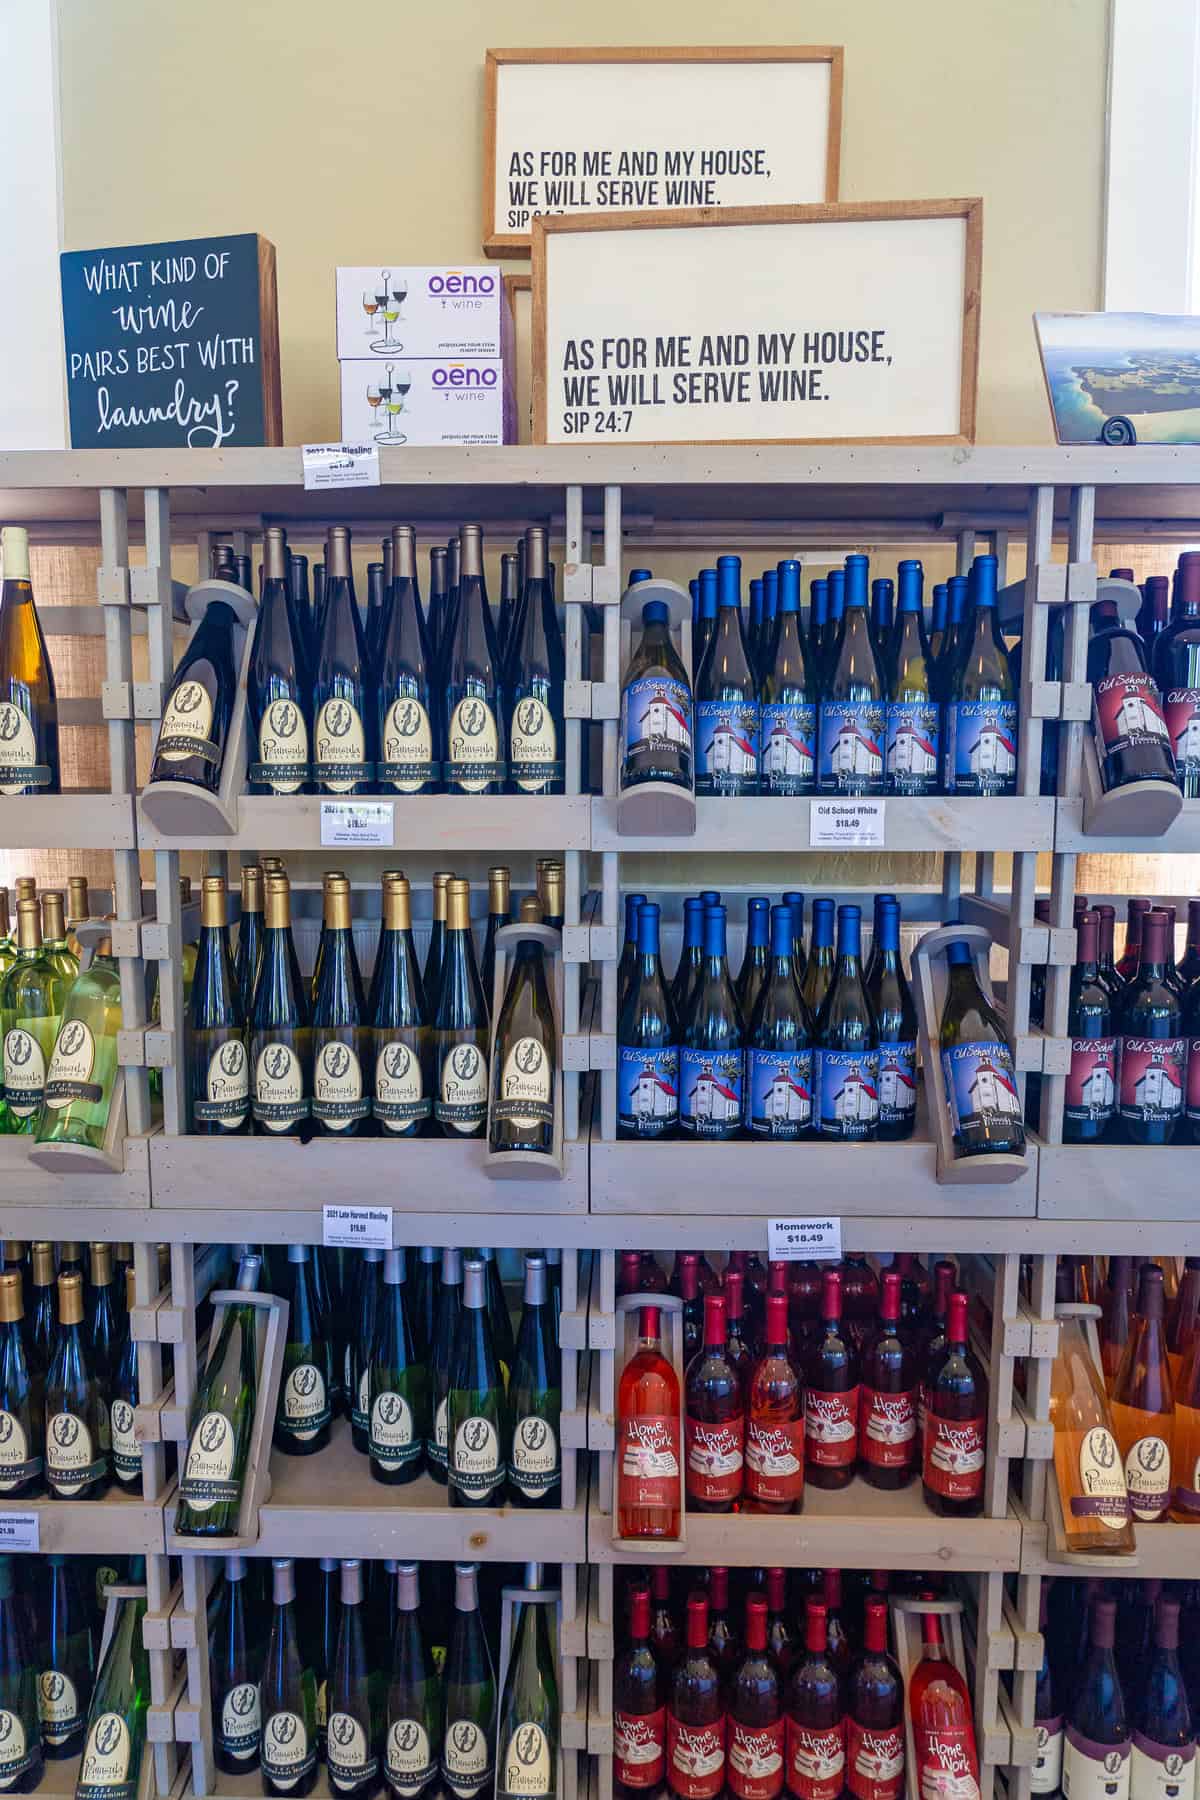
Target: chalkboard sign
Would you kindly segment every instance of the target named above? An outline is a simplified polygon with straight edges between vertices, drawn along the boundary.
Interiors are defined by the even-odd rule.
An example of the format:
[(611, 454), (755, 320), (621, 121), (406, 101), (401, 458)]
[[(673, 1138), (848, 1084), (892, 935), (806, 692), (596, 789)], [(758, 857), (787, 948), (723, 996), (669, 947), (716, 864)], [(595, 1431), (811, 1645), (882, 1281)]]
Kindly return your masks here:
[(274, 245), (255, 233), (69, 253), (60, 256), (71, 439), (73, 448), (194, 447), (282, 443)]

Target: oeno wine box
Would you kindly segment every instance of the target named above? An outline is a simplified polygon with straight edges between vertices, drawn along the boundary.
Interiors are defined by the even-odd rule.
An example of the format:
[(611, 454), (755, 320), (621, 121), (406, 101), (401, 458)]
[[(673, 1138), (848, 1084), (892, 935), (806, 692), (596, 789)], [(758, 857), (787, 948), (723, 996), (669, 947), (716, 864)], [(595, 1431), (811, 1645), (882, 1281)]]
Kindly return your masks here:
[(341, 361), (341, 435), (343, 442), (373, 441), (383, 445), (430, 447), (451, 445), (490, 446), (516, 441), (516, 415), (512, 384), (512, 363), (496, 357), (457, 360), (441, 359), (377, 362)]
[(337, 351), (339, 359), (450, 358), (504, 357), (511, 361), (512, 322), (501, 273), (491, 268), (404, 267), (382, 263), (377, 266), (339, 267), (336, 271)]

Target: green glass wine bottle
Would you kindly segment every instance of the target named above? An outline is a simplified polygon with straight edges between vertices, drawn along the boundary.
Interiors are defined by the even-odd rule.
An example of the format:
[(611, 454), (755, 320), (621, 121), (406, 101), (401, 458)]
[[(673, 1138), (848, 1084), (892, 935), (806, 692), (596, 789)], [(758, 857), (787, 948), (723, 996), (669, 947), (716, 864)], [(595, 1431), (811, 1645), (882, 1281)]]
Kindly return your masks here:
[(176, 668), (164, 699), (163, 712), (152, 759), (150, 781), (184, 782), (216, 793), (220, 786), (226, 742), (238, 685), (234, 648), (235, 610), (224, 598), (211, 598)]
[[(559, 1700), (550, 1636), (548, 1604), (539, 1600), (521, 1603), (500, 1705), (497, 1741), (496, 1800), (556, 1800), (558, 1785)], [(542, 1565), (530, 1562), (525, 1569), (525, 1588), (536, 1591), (544, 1587)]]
[(381, 1725), (373, 1705), (364, 1623), (363, 1566), (356, 1558), (341, 1562), (341, 1612), (329, 1702), (327, 1734), (327, 1763), (330, 1783), (335, 1793), (359, 1797), (372, 1795), (378, 1784)]
[[(68, 945), (78, 962), (82, 960), (82, 948), (79, 932), (92, 916), (88, 879), (84, 874), (68, 875), (66, 918)], [(4, 935), (0, 927), (0, 936)]]
[(368, 669), (365, 640), (353, 586), (349, 529), (335, 525), (327, 536), (325, 595), (313, 687), (313, 773), (319, 795), (361, 794), (370, 790), (374, 769), (366, 734), (369, 705)]
[(426, 1449), (429, 1472), (437, 1483), (446, 1485), (448, 1478), (448, 1422), (451, 1361), (458, 1339), (462, 1316), (462, 1252), (457, 1248), (446, 1248), (442, 1250), (438, 1306), (434, 1335), (429, 1361), (432, 1381), (431, 1404), (432, 1423)]
[(416, 1480), (423, 1471), (425, 1442), (429, 1431), (429, 1403), (427, 1370), (415, 1355), (405, 1291), (405, 1251), (392, 1248), (384, 1253), (383, 1286), (369, 1381), (370, 1405), (369, 1453), (372, 1478), (387, 1485), (404, 1485)]
[(194, 1134), (221, 1136), (247, 1133), (250, 1122), (247, 1028), (230, 948), (225, 880), (220, 876), (203, 878), (201, 906), (201, 929), (188, 1018), (187, 1049), (190, 1110), (189, 1128)]
[(445, 941), (437, 1002), (432, 1017), (433, 1058), (437, 1082), (433, 1112), (444, 1137), (483, 1137), (487, 1128), (489, 1011), (476, 964), (470, 926), (469, 883), (454, 878), (447, 883), (447, 911)]
[(317, 1725), (314, 1677), (300, 1652), (295, 1615), (295, 1573), (292, 1559), (273, 1559), (273, 1606), (268, 1647), (261, 1687), (261, 1714), (262, 1718), (261, 1765), (263, 1789), (269, 1795), (301, 1798), (310, 1793), (315, 1781), (317, 1764)]
[(135, 1271), (131, 1265), (124, 1270), (125, 1300), (119, 1351), (111, 1383), (110, 1420), (112, 1459), (114, 1476), (122, 1491), (141, 1495), (142, 1453), (135, 1429), (136, 1409), (139, 1403), (138, 1346), (128, 1327), (128, 1314), (136, 1302)]
[(323, 1557), (318, 1559), (315, 1583), (309, 1597), (308, 1619), (301, 1632), (306, 1648), (306, 1661), (313, 1673), (316, 1712), (318, 1761), (326, 1760), (328, 1700), (336, 1652), (340, 1614), (340, 1580), (339, 1565), (336, 1558)]
[(242, 1012), (248, 1027), (252, 1019), (259, 975), (262, 963), (264, 936), (263, 906), (264, 902), (263, 870), (256, 864), (244, 866), (241, 871), (241, 896), (237, 946), (235, 958), (235, 975)]
[(108, 1125), (117, 1071), (117, 1035), (123, 1022), (119, 971), (111, 953), (111, 940), (102, 939), (88, 968), (77, 977), (67, 993), (45, 1081), (44, 1102), (35, 1124), (38, 1143), (67, 1143), (102, 1149)]
[(351, 1400), (351, 1422), (353, 1447), (364, 1455), (370, 1454), (370, 1377), (380, 1312), (384, 1251), (373, 1249), (362, 1252), (357, 1281), (354, 1285), (351, 1314), (353, 1334), (348, 1341), (346, 1383)]
[(0, 1499), (7, 1503), (42, 1492), (44, 1432), (44, 1379), (30, 1353), (30, 1345), (23, 1314), (22, 1279), (18, 1269), (6, 1269), (0, 1276)]
[[(179, 1485), (180, 1499), (175, 1528), (177, 1535), (198, 1537), (227, 1535), (236, 1528), (258, 1390), (256, 1306), (248, 1304), (228, 1306), (194, 1401), (183, 1470)], [(238, 1267), (237, 1288), (252, 1293), (258, 1286), (262, 1258), (246, 1255)]]
[(353, 938), (350, 885), (344, 877), (330, 882), (325, 891), (323, 956), (313, 1003), (313, 1090), (312, 1113), (320, 1136), (348, 1137), (361, 1133), (370, 1116), (371, 1104), (365, 1072), (370, 1066), (371, 1036), (369, 1020)]
[(386, 1703), (384, 1772), (388, 1785), (399, 1800), (421, 1800), (435, 1788), (443, 1746), (444, 1704), (440, 1674), (427, 1646), (420, 1619), (420, 1571), (415, 1561), (398, 1564), (396, 1587), (396, 1614), (392, 1643), (391, 1671)]
[(509, 1396), (513, 1425), (508, 1470), (510, 1496), (517, 1506), (553, 1508), (561, 1504), (561, 1466), (560, 1443), (561, 1390), (560, 1364), (549, 1293), (546, 1258), (540, 1253), (528, 1253), (525, 1259), (524, 1307), (517, 1343)]
[(465, 525), (460, 530), (461, 561), (458, 605), (441, 659), (445, 717), (446, 759), (443, 772), (448, 794), (493, 795), (500, 793), (507, 774), (502, 731), (502, 687), (499, 655), (487, 593), (483, 561), (482, 527)]
[(30, 576), (28, 531), (10, 525), (0, 532), (0, 796), (57, 794), (60, 790), (57, 702), (55, 680), (34, 599)]
[(515, 1356), (515, 1341), (508, 1304), (495, 1251), (492, 1247), (480, 1246), (473, 1253), (484, 1262), (488, 1317), (494, 1346), (506, 1393), (508, 1389)]
[(454, 1615), (443, 1678), (445, 1693), (445, 1727), (441, 1761), (443, 1783), (458, 1800), (482, 1800), (493, 1791), (496, 1736), (496, 1688), (493, 1668), (479, 1612), (476, 1564), (455, 1564)]
[(505, 1470), (509, 1446), (505, 1387), (488, 1316), (485, 1263), (479, 1258), (467, 1258), (463, 1266), (463, 1318), (452, 1356), (447, 1416), (449, 1497), (451, 1506), (501, 1506), (505, 1496)]
[(422, 1246), (418, 1252), (417, 1266), (410, 1286), (409, 1309), (417, 1355), (427, 1364), (431, 1362), (440, 1283), (440, 1253), (435, 1246)]
[(57, 1314), (56, 1309), (54, 1244), (39, 1240), (31, 1244), (31, 1271), (30, 1276), (32, 1299), (29, 1327), (29, 1351), (31, 1366), (41, 1381), (43, 1389), (57, 1342)]
[[(558, 1057), (556, 1022), (546, 972), (544, 946), (537, 937), (519, 940), (510, 954), (507, 988), (498, 1020), (492, 1071), (492, 1098), (489, 1127), (490, 1152), (529, 1151), (550, 1155), (554, 1147)], [(527, 897), (521, 904), (521, 923), (540, 925), (542, 909), (536, 900)]]
[(112, 1244), (104, 1242), (89, 1244), (89, 1262), (90, 1280), (85, 1299), (85, 1339), (89, 1363), (106, 1397), (110, 1403), (113, 1377), (120, 1358), (122, 1330), (115, 1302), (112, 1262)]
[(511, 922), (511, 871), (506, 865), (496, 865), (488, 869), (489, 891), (488, 914), (483, 947), (480, 959), (480, 974), (485, 996), (490, 1010), (493, 1004), (496, 932)]
[(260, 1684), (261, 1648), (252, 1642), (246, 1558), (233, 1554), (224, 1559), (224, 1577), (209, 1628), (210, 1672), (214, 1758), (219, 1769), (230, 1774), (243, 1774), (259, 1766), (262, 1729)]
[(329, 1442), (331, 1422), (331, 1392), (333, 1381), (333, 1357), (328, 1321), (321, 1306), (313, 1276), (312, 1254), (307, 1244), (288, 1246), (289, 1288), (289, 1314), (281, 1385), (273, 1438), (275, 1448), (289, 1455), (312, 1455)]
[(41, 943), (40, 914), (36, 899), (18, 901), (18, 949), (16, 961), (4, 979), (0, 1005), (4, 1020), (4, 1084), (10, 1131), (32, 1136), (44, 1095), (47, 1066), (51, 1058), (69, 983), (44, 954)]
[(248, 777), (252, 794), (297, 794), (309, 780), (310, 721), (308, 715), (309, 685), (303, 636), (297, 636), (295, 608), (289, 591), (286, 535), (282, 527), (267, 527), (264, 539), (264, 580), (247, 677), (247, 697), (251, 742)]
[(0, 1556), (0, 1791), (7, 1793), (28, 1793), (39, 1787), (44, 1771), (38, 1712), (37, 1660), (27, 1634), (27, 1611), (17, 1586), (15, 1560), (9, 1555)]
[(150, 1693), (148, 1657), (142, 1637), (147, 1605), (145, 1590), (137, 1594), (121, 1596), (117, 1601), (115, 1622), (101, 1661), (88, 1714), (85, 1744), (75, 1789), (75, 1800), (133, 1800), (138, 1791), (146, 1739), (146, 1724)]
[(81, 1754), (95, 1676), (93, 1635), (77, 1559), (56, 1554), (46, 1558), (45, 1619), (39, 1606), (42, 1639), (38, 1664), (38, 1707), (44, 1754), (49, 1759), (65, 1759)]
[(452, 872), (436, 871), (432, 878), (432, 914), (429, 940), (422, 972), (423, 989), (430, 1023), (434, 1021), (441, 990), (441, 978), (445, 949), (448, 884), (455, 878)]
[(505, 715), (508, 722), (509, 788), (512, 793), (562, 794), (564, 790), (564, 645), (548, 576), (547, 533), (543, 527), (530, 527), (524, 539), (526, 554), (525, 580), (508, 636), (505, 660)]
[(312, 1088), (312, 1058), (309, 998), (301, 977), (291, 930), (289, 884), (282, 874), (267, 877), (263, 952), (251, 1026), (251, 1062), (254, 1084), (252, 1108), (256, 1133), (298, 1136), (310, 1112)]
[(374, 1114), (386, 1136), (417, 1136), (423, 1133), (432, 1109), (432, 1049), (423, 986), (412, 937), (410, 885), (402, 875), (390, 874), (383, 877), (383, 919), (368, 1008), (373, 1034)]
[(434, 692), (435, 666), (420, 600), (415, 557), (415, 535), (411, 527), (395, 526), (391, 536), (392, 582), (386, 601), (378, 649), (377, 725), (381, 755), (376, 773), (381, 791), (407, 794), (434, 791), (438, 784), (433, 721), (436, 715)]
[(79, 960), (68, 944), (62, 893), (55, 891), (46, 891), (41, 894), (41, 912), (42, 947), (45, 957), (63, 977), (69, 987), (79, 974)]
[(46, 1480), (53, 1498), (64, 1500), (99, 1500), (109, 1487), (111, 1461), (107, 1390), (92, 1365), (85, 1340), (82, 1275), (65, 1274), (58, 1281), (58, 1342), (46, 1381)]

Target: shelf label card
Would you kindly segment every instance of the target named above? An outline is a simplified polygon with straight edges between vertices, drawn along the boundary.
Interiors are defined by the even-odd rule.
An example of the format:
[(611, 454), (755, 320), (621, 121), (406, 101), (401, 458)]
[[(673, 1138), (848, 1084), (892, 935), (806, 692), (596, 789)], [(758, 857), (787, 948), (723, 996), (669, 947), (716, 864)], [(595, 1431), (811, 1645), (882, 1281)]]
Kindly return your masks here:
[(323, 1246), (329, 1248), (381, 1249), (385, 1251), (392, 1248), (392, 1228), (393, 1210), (389, 1207), (354, 1207), (326, 1204), (323, 1208)]
[(842, 1256), (842, 1222), (840, 1217), (825, 1217), (773, 1218), (768, 1221), (767, 1251), (769, 1260), (840, 1260)]
[(378, 445), (357, 443), (353, 444), (319, 444), (302, 446), (303, 482), (306, 492), (355, 487), (377, 487), (381, 484)]
[(15, 1551), (38, 1552), (40, 1548), (40, 1515), (35, 1511), (0, 1511), (0, 1552), (6, 1553)]
[(884, 798), (813, 799), (810, 803), (810, 848), (883, 848), (885, 840), (885, 802)]
[(321, 800), (320, 839), (322, 847), (392, 847), (394, 843), (394, 801), (337, 801)]

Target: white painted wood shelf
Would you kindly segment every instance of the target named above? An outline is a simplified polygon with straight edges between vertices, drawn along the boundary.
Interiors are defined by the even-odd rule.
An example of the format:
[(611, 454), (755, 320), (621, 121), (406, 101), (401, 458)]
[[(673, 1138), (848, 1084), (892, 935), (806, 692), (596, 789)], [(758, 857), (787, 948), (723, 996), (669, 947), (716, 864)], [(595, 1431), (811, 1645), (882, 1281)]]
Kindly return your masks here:
[(1085, 830), (1085, 801), (1078, 796), (1058, 800), (1054, 846), (1056, 851), (1065, 853), (1158, 854), (1200, 854), (1200, 800), (1185, 800), (1178, 815), (1160, 836), (1132, 838), (1092, 835)]
[(100, 1171), (91, 1174), (73, 1168), (70, 1174), (56, 1174), (32, 1162), (31, 1152), (37, 1144), (31, 1135), (0, 1135), (0, 1204), (4, 1209), (45, 1202), (52, 1206), (61, 1205), (83, 1216), (89, 1208), (149, 1207), (150, 1201), (149, 1166), (149, 1138), (124, 1138), (124, 1172)]
[[(393, 798), (393, 848), (400, 851), (462, 851), (529, 853), (587, 849), (590, 835), (589, 799), (585, 796), (565, 797), (412, 795)], [(230, 835), (178, 836), (163, 834), (147, 819), (141, 799), (138, 803), (139, 842), (143, 848), (157, 850), (220, 850), (232, 852), (321, 851), (321, 798), (316, 796), (242, 796), (237, 801), (238, 829)], [(342, 856), (354, 848), (341, 844), (327, 854)], [(389, 800), (389, 796), (366, 796), (375, 800)]]
[(1044, 1576), (1081, 1575), (1135, 1579), (1191, 1580), (1200, 1578), (1200, 1529), (1172, 1522), (1135, 1525), (1136, 1557), (1106, 1556), (1103, 1566), (1094, 1558), (1081, 1566), (1047, 1556), (1047, 1526), (1044, 1521), (1028, 1521), (1023, 1526), (1021, 1544), (1021, 1569), (1023, 1573)]
[[(890, 852), (1051, 851), (1054, 839), (1055, 801), (1051, 798), (901, 797), (884, 797), (884, 850)], [(783, 800), (758, 797), (735, 799), (699, 798), (696, 802), (696, 833), (691, 837), (622, 836), (617, 829), (617, 801), (600, 796), (592, 799), (591, 848), (599, 851), (683, 853), (758, 852), (789, 854), (809, 852), (812, 798)], [(870, 846), (868, 853), (879, 854), (879, 846)]]
[(1042, 1146), (1038, 1209), (1039, 1219), (1136, 1223), (1143, 1229), (1139, 1249), (1151, 1245), (1158, 1254), (1171, 1249), (1160, 1241), (1160, 1221), (1174, 1228), (1175, 1249), (1179, 1247), (1179, 1229), (1188, 1229), (1191, 1247), (1200, 1248), (1200, 1147), (1178, 1142), (1163, 1146), (1139, 1146), (1116, 1144)]
[(15, 850), (48, 849), (75, 850), (133, 849), (136, 845), (133, 797), (102, 792), (78, 792), (59, 795), (0, 797), (0, 848)]
[[(39, 1552), (61, 1554), (152, 1555), (164, 1553), (163, 1501), (151, 1501), (119, 1491), (114, 1484), (100, 1501), (67, 1501), (47, 1497), (24, 1499), (0, 1506), (0, 1518), (12, 1513), (37, 1513), (39, 1522)], [(174, 1509), (173, 1490), (166, 1503)]]

